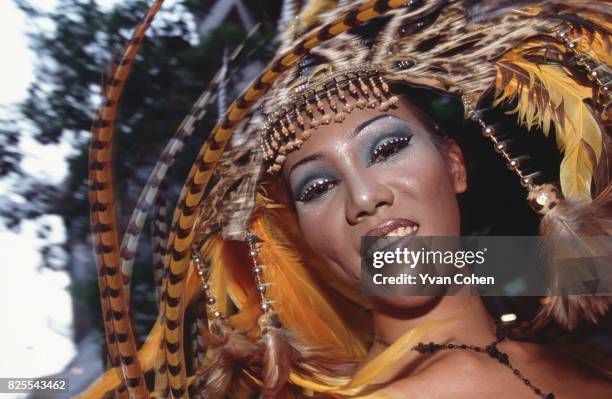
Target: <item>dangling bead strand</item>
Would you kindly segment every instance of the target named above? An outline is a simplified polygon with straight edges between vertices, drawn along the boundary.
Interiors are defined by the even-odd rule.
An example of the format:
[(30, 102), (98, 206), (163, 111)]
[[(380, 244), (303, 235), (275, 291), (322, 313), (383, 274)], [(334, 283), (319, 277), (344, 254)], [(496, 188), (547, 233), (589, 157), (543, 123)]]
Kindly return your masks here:
[(520, 184), (528, 190), (528, 203), (535, 212), (542, 216), (555, 207), (564, 198), (561, 193), (553, 184), (547, 184), (537, 185), (536, 181), (542, 174), (538, 171), (527, 174), (523, 167), (529, 159), (529, 155), (523, 155), (516, 157), (512, 157), (508, 151), (508, 141), (502, 141), (499, 134), (494, 127), (486, 124), (482, 117), (482, 112), (474, 110), (471, 101), (468, 99), (464, 98), (464, 104), (466, 107), (466, 114), (468, 118), (473, 120), (481, 126), (483, 136), (488, 139), (493, 143), (495, 151), (503, 157), (506, 161), (507, 168), (515, 173), (520, 179)]
[(260, 304), (262, 311), (267, 312), (271, 310), (271, 301), (267, 298), (265, 294), (267, 286), (262, 277), (263, 271), (263, 266), (258, 263), (257, 256), (260, 252), (260, 248), (258, 248), (257, 243), (264, 242), (253, 234), (249, 232), (247, 235), (246, 239), (249, 249), (249, 255), (252, 261), (252, 269), (256, 285), (256, 289), (260, 296)]
[(194, 262), (196, 269), (201, 281), (203, 289), (204, 289), (206, 305), (208, 310), (209, 318), (211, 317), (215, 319), (218, 319), (222, 317), (222, 313), (217, 309), (216, 304), (216, 299), (212, 293), (211, 285), (208, 281), (209, 275), (209, 267), (206, 267), (199, 253), (195, 249), (192, 253), (192, 259)]
[(609, 117), (608, 112), (610, 104), (612, 103), (612, 90), (610, 90), (610, 84), (612, 81), (609, 70), (605, 65), (600, 64), (584, 53), (579, 50), (578, 44), (582, 37), (572, 39), (569, 34), (573, 29), (571, 25), (565, 25), (565, 29), (558, 29), (555, 34), (555, 38), (564, 44), (576, 64), (582, 68), (586, 74), (587, 78), (594, 83), (597, 94), (594, 99), (595, 103), (599, 105), (601, 117), (607, 121)]

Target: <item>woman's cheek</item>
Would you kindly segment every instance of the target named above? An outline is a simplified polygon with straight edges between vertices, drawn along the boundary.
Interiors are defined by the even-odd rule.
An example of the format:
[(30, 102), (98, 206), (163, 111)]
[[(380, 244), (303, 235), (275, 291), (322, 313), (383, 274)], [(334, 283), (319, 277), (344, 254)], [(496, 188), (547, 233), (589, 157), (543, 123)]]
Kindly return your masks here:
[(353, 253), (350, 247), (350, 241), (347, 237), (344, 227), (345, 222), (343, 209), (340, 205), (331, 202), (313, 207), (309, 205), (304, 209), (298, 210), (299, 220), (303, 235), (309, 245), (325, 261), (332, 272), (345, 283), (351, 285), (358, 284), (359, 270), (353, 270), (354, 265), (360, 266), (360, 259), (351, 259)]
[(333, 238), (335, 233), (331, 227), (326, 225), (326, 228), (322, 228), (322, 221), (329, 217), (326, 212), (332, 207), (325, 206), (325, 204), (302, 204), (301, 207), (298, 211), (298, 216), (300, 227), (304, 237), (309, 245), (317, 252), (320, 253), (325, 250), (325, 243), (331, 238)]

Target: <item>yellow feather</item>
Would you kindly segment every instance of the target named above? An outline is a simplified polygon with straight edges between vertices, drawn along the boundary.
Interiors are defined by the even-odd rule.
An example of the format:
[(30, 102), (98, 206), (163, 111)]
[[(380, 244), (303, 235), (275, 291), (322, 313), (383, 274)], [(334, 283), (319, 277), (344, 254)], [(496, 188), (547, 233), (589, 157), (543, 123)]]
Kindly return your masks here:
[[(254, 281), (251, 271), (251, 261), (247, 254), (247, 248), (245, 243), (224, 241), (220, 235), (215, 235), (207, 240), (203, 246), (202, 254), (204, 258), (210, 261), (211, 267), (211, 273), (209, 279), (211, 290), (216, 300), (217, 307), (224, 315), (229, 316), (232, 324), (235, 328), (252, 336), (258, 333), (257, 318), (260, 314), (259, 297), (256, 292)], [(239, 310), (236, 314), (228, 314), (230, 302)]]
[[(105, 393), (117, 388), (122, 381), (121, 372), (119, 368), (113, 368), (108, 370), (96, 380), (84, 391), (75, 397), (77, 399), (97, 399), (104, 396)], [(159, 345), (161, 340), (162, 328), (160, 321), (158, 319), (149, 333), (145, 342), (138, 352), (138, 359), (144, 372), (153, 369), (159, 350)], [(189, 303), (195, 295), (201, 288), (199, 277), (196, 273), (190, 273), (187, 280), (184, 296), (185, 303)]]
[(208, 282), (211, 287), (211, 291), (216, 301), (214, 306), (226, 316), (228, 310), (227, 283), (226, 275), (227, 271), (222, 262), (218, 261), (223, 258), (224, 249), (223, 240), (218, 236), (216, 236), (206, 241), (202, 249), (202, 256), (205, 264), (208, 263), (210, 268), (210, 272)]
[(224, 242), (224, 248), (222, 252), (223, 258), (218, 261), (223, 263), (223, 268), (227, 270), (227, 282), (226, 280), (228, 294), (233, 303), (240, 309), (247, 305), (252, 300), (251, 296), (255, 293), (255, 285), (253, 277), (251, 273), (252, 264), (250, 259), (247, 254), (247, 244), (238, 242)]
[[(577, 41), (577, 49), (581, 52), (590, 56), (594, 61), (611, 65), (612, 63), (612, 54), (609, 37), (603, 35), (599, 32), (594, 32), (592, 37), (589, 41), (585, 39), (587, 35), (586, 32), (582, 32), (582, 35), (575, 35), (581, 39)], [(609, 21), (591, 16), (589, 18), (597, 24), (606, 27), (609, 31), (612, 30), (612, 25)]]
[(341, 378), (320, 377), (321, 382), (314, 382), (295, 373), (291, 374), (290, 379), (293, 383), (316, 392), (323, 392), (349, 396), (353, 398), (390, 398), (390, 395), (379, 391), (361, 394), (366, 391), (368, 386), (374, 383), (377, 378), (384, 377), (387, 373), (394, 372), (396, 363), (412, 358), (416, 358), (419, 354), (411, 349), (429, 333), (449, 322), (451, 320), (434, 320), (422, 324), (406, 332), (388, 348), (367, 364), (351, 379)]
[[(117, 388), (122, 381), (121, 373), (118, 368), (113, 368), (108, 370), (96, 380), (84, 391), (75, 397), (77, 399), (96, 399), (104, 396), (105, 393)], [(154, 368), (157, 355), (160, 353), (159, 346), (161, 340), (162, 328), (158, 319), (149, 333), (145, 342), (138, 352), (138, 359), (144, 372), (148, 371)], [(185, 303), (189, 303), (195, 294), (201, 289), (199, 277), (196, 273), (190, 273), (187, 280), (184, 296)]]
[(299, 15), (299, 20), (301, 29), (308, 28), (316, 21), (318, 16), (326, 11), (331, 10), (337, 7), (337, 1), (329, 0), (309, 0), (303, 7)]
[(260, 302), (260, 298), (254, 290), (237, 314), (230, 316), (230, 323), (239, 331), (243, 332), (248, 336), (255, 339), (260, 333), (259, 328), (257, 325), (257, 320), (261, 313)]
[(264, 266), (263, 279), (270, 284), (265, 292), (273, 302), (272, 306), (281, 319), (283, 325), (289, 327), (299, 334), (300, 341), (314, 348), (330, 348), (330, 356), (347, 356), (352, 358), (365, 355), (365, 348), (363, 344), (351, 331), (339, 315), (312, 272), (306, 268), (299, 255), (287, 241), (279, 226), (275, 226), (269, 216), (264, 212), (254, 219), (252, 226), (253, 232), (266, 243), (258, 258)]
[[(85, 391), (74, 397), (76, 399), (97, 399), (103, 397), (106, 393), (119, 387), (122, 380), (121, 372), (119, 368), (113, 368), (108, 370), (88, 387)], [(138, 352), (137, 357), (144, 371), (150, 370), (154, 364), (155, 358), (159, 350), (159, 343), (161, 339), (162, 328), (158, 319), (153, 327), (141, 349)]]
[(403, 335), (388, 348), (365, 366), (356, 374), (346, 388), (356, 387), (366, 385), (371, 382), (374, 378), (382, 375), (386, 372), (392, 371), (394, 364), (409, 357), (416, 357), (420, 354), (411, 349), (425, 336), (430, 332), (448, 322), (450, 320), (434, 320), (422, 324), (412, 329)]
[[(600, 126), (584, 100), (589, 99), (592, 93), (591, 88), (580, 84), (567, 75), (563, 69), (556, 65), (536, 65), (526, 60), (515, 51), (507, 54), (498, 63), (497, 90), (499, 94), (495, 102), (496, 105), (506, 100), (518, 98), (517, 108), (512, 111), (518, 113), (519, 121), (528, 127), (538, 125), (547, 135), (551, 122), (555, 124), (556, 138), (559, 149), (565, 153), (561, 166), (560, 179), (562, 191), (566, 198), (591, 199), (590, 187), (595, 166), (590, 158), (592, 153), (598, 163), (602, 152), (602, 134)], [(500, 87), (507, 78), (508, 74), (512, 75), (511, 79), (504, 87)], [(541, 103), (542, 95), (548, 96), (548, 101)]]

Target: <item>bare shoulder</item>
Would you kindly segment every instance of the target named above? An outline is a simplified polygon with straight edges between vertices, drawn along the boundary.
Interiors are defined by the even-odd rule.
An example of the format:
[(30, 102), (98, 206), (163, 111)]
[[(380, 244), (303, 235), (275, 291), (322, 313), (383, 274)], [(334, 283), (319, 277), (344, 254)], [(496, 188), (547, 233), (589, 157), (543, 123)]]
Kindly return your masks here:
[[(400, 378), (385, 386), (382, 390), (395, 399), (443, 399), (451, 398), (458, 399), (488, 398), (505, 399), (530, 399), (536, 397), (532, 388), (523, 383), (510, 369), (479, 353), (456, 351), (446, 353), (424, 367)], [(543, 350), (528, 345), (516, 350), (511, 350), (513, 362), (530, 381), (543, 392), (553, 392), (557, 398), (571, 399), (598, 398), (612, 398), (612, 383), (603, 379), (584, 367), (557, 355), (545, 355)]]
[(383, 390), (394, 398), (401, 399), (405, 398), (416, 399), (447, 399), (451, 397), (455, 399), (472, 399), (476, 397), (491, 397), (481, 395), (493, 394), (494, 388), (490, 385), (481, 361), (477, 356), (468, 352), (452, 352), (445, 355), (421, 370), (399, 379), (385, 386)]

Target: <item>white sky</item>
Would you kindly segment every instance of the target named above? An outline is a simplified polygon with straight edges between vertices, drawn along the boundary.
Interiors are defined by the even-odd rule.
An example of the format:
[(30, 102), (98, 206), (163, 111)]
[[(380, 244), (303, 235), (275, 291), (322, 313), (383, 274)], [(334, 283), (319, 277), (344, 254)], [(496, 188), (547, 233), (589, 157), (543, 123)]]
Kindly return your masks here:
[[(67, 273), (42, 269), (39, 248), (45, 243), (37, 237), (36, 230), (43, 222), (53, 227), (51, 238), (54, 242), (62, 242), (65, 234), (60, 217), (45, 217), (35, 222), (24, 222), (19, 233), (0, 231), (0, 315), (2, 322), (0, 333), (0, 377), (34, 378), (62, 371), (74, 355), (76, 351), (71, 340), (72, 328), (71, 302), (68, 291), (69, 281)], [(4, 60), (0, 67), (0, 118), (13, 118), (16, 114), (17, 104), (26, 97), (27, 89), (33, 78), (36, 55), (30, 50), (26, 32), (42, 27), (29, 25), (21, 11), (14, 5), (13, 0), (0, 0), (0, 51)], [(25, 136), (20, 146), (25, 158), (20, 166), (28, 173), (38, 174), (51, 182), (61, 182), (66, 172), (65, 158), (70, 152), (70, 144), (65, 142), (57, 146), (41, 146), (33, 138)], [(57, 4), (57, 0), (29, 0), (30, 4), (40, 9), (51, 10)], [(10, 192), (10, 184), (0, 183), (0, 196), (16, 196)], [(98, 0), (98, 4), (107, 8), (121, 0)], [(27, 132), (28, 126), (19, 121), (19, 127)], [(166, 8), (175, 1), (167, 1)], [(161, 18), (172, 18), (168, 14)], [(8, 396), (0, 394), (0, 399)]]
[[(42, 269), (39, 248), (44, 243), (36, 235), (36, 230), (43, 222), (53, 226), (51, 238), (54, 242), (61, 242), (65, 236), (61, 220), (57, 217), (45, 217), (35, 222), (23, 223), (20, 234), (0, 230), (0, 315), (2, 322), (0, 337), (0, 377), (37, 377), (61, 371), (76, 353), (71, 338), (72, 318), (70, 297), (67, 291), (69, 279), (66, 273)], [(0, 77), (0, 117), (12, 117), (18, 102), (25, 98), (28, 86), (33, 78), (35, 55), (28, 49), (28, 40), (25, 34), (33, 26), (27, 26), (25, 17), (11, 0), (0, 0), (0, 52), (3, 56)], [(59, 183), (66, 173), (65, 157), (69, 152), (69, 145), (65, 143), (58, 146), (41, 146), (29, 137), (20, 144), (25, 157), (21, 167), (27, 172), (44, 176), (50, 181)], [(30, 0), (31, 4), (48, 10), (56, 4), (56, 0)], [(0, 196), (11, 195), (9, 186), (4, 184), (0, 186)], [(107, 6), (119, 0), (101, 0), (100, 4)]]

